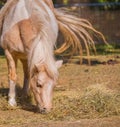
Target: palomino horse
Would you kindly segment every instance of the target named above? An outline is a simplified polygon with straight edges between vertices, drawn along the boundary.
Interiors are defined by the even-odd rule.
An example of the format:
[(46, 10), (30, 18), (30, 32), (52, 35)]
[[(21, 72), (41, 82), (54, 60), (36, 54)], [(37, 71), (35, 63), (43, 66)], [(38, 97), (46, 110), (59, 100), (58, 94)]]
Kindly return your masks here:
[(82, 55), (82, 48), (83, 44), (86, 50), (89, 57), (89, 45), (92, 45), (94, 48), (94, 43), (88, 31), (89, 30), (93, 31), (92, 33), (98, 34), (104, 39), (103, 35), (94, 29), (88, 21), (84, 19), (80, 19), (76, 17), (57, 10), (53, 8), (52, 0), (8, 0), (0, 12), (0, 29), (1, 41), (0, 46), (4, 49), (6, 58), (7, 60), (9, 76), (9, 104), (12, 106), (16, 106), (16, 102), (15, 98), (16, 94), (15, 91), (15, 87), (17, 79), (16, 68), (18, 58), (22, 62), (23, 66), (24, 74), (24, 81), (23, 90), (27, 93), (29, 88), (31, 89), (34, 95), (37, 105), (39, 108), (40, 112), (49, 112), (52, 107), (52, 97), (53, 89), (56, 83), (58, 76), (58, 68), (62, 66), (62, 61), (56, 61), (54, 57), (54, 49), (58, 34), (59, 29), (63, 34), (65, 42), (63, 44), (59, 49), (55, 50), (55, 54), (61, 53), (68, 49), (72, 46), (72, 50), (71, 53), (76, 53), (80, 52), (80, 55)]

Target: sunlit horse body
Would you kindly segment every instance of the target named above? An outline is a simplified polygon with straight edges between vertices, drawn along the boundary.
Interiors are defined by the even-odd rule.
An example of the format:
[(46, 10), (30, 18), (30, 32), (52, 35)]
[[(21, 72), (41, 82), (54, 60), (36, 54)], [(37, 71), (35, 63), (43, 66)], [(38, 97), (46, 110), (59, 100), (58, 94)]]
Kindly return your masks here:
[[(55, 84), (58, 77), (58, 68), (62, 65), (62, 61), (56, 61), (54, 58), (54, 48), (58, 34), (59, 29), (63, 33), (65, 42), (60, 49), (56, 50), (56, 53), (60, 53), (63, 52), (71, 46), (73, 47), (73, 52), (78, 51), (80, 52), (80, 55), (82, 55), (82, 45), (79, 41), (79, 35), (86, 48), (88, 56), (89, 55), (88, 42), (94, 46), (93, 40), (85, 29), (89, 29), (96, 33), (101, 34), (94, 29), (89, 22), (83, 19), (76, 18), (76, 17), (59, 12), (53, 8), (52, 1), (44, 0), (8, 0), (8, 1), (1, 11), (0, 15), (2, 19), (0, 23), (1, 37), (1, 41), (0, 46), (4, 49), (8, 65), (9, 75), (9, 104), (12, 106), (16, 106), (15, 93), (15, 87), (17, 79), (16, 68), (18, 58), (22, 62), (23, 66), (24, 74), (24, 83), (23, 90), (27, 93), (29, 88), (31, 89), (35, 97), (36, 102), (41, 112), (42, 111), (50, 111), (52, 104), (52, 95)], [(77, 31), (77, 35), (75, 34)]]

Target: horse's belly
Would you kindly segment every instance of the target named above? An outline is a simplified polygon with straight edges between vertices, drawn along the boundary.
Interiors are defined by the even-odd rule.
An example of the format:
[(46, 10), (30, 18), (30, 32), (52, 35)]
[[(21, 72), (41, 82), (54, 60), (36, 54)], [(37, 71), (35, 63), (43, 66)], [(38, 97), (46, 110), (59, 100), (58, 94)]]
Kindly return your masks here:
[(18, 59), (25, 60), (29, 59), (28, 58), (27, 56), (29, 56), (25, 53), (18, 52), (14, 51), (15, 52), (10, 53)]

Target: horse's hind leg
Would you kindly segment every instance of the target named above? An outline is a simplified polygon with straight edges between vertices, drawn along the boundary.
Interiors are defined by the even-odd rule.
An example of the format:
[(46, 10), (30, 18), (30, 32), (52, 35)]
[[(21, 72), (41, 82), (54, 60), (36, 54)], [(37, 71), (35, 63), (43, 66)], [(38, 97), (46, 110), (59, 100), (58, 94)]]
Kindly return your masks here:
[(29, 77), (28, 68), (28, 64), (27, 60), (23, 60), (21, 58), (21, 60), (23, 66), (24, 76), (23, 89), (24, 94), (28, 95), (29, 89)]
[(9, 51), (7, 50), (5, 50), (5, 53), (7, 61), (8, 67), (8, 71), (9, 85), (9, 92), (8, 97), (9, 95), (9, 100), (8, 101), (11, 106), (16, 106), (16, 102), (15, 98), (16, 94), (16, 89), (15, 88), (17, 77), (16, 73), (16, 69), (17, 59), (13, 58), (13, 57)]

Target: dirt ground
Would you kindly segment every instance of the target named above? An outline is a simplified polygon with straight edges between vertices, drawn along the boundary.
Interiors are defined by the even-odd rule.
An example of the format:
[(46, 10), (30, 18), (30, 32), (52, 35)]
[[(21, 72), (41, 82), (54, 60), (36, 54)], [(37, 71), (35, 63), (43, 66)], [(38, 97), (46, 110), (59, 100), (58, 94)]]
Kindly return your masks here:
[(20, 62), (18, 65), (18, 71), (17, 98), (18, 106), (15, 108), (11, 108), (7, 103), (8, 84), (7, 81), (7, 67), (5, 59), (2, 55), (0, 58), (0, 127), (120, 127), (120, 55), (110, 55), (108, 56), (99, 56), (93, 59), (92, 66), (75, 64), (64, 64), (60, 70), (60, 74), (58, 82), (54, 92), (53, 106), (53, 110), (48, 114), (41, 114), (37, 113), (34, 101), (32, 97), (23, 98), (21, 89), (23, 80), (22, 68)]

